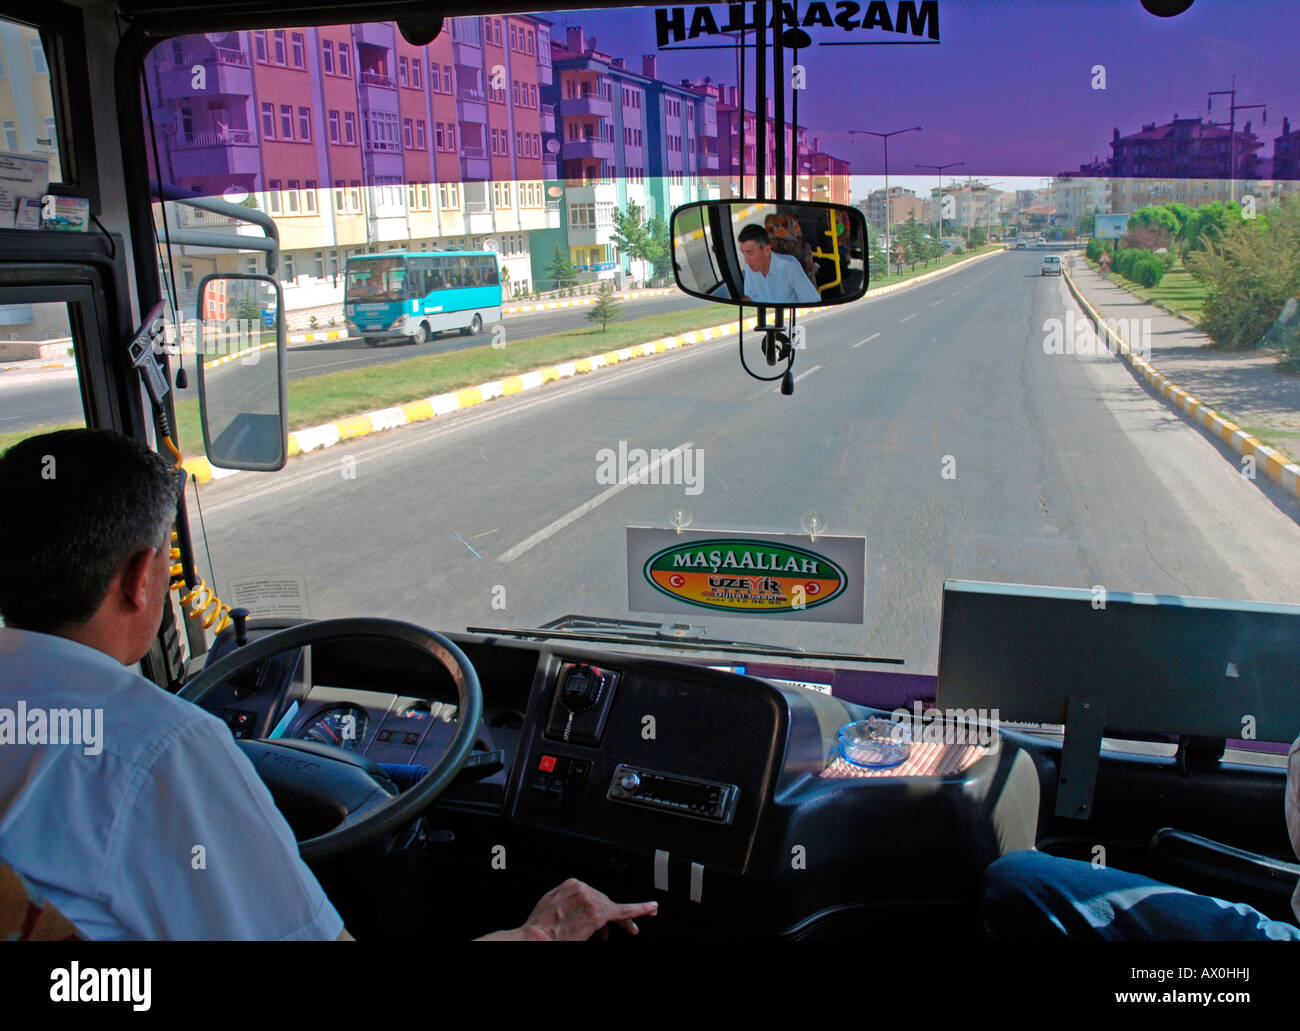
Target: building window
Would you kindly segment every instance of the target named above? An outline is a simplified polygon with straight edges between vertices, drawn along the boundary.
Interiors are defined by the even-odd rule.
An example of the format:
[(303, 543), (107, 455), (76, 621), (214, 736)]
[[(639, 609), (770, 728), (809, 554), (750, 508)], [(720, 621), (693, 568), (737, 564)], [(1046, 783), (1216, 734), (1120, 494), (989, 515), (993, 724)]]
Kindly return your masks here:
[(448, 65), (443, 67), (442, 75), (443, 87), (443, 92), (449, 94), (453, 93), (453, 73), (452, 66)]
[(524, 144), (524, 134), (521, 132), (516, 132), (515, 137), (515, 147), (516, 153), (522, 155), (526, 154)]
[(293, 66), (297, 68), (305, 68), (305, 53), (304, 36), (300, 33), (293, 33), (291, 39), (291, 45)]
[(298, 214), (300, 209), (299, 198), (299, 193), (300, 181), (293, 179), (287, 180), (287, 214)]
[(262, 103), (262, 131), (264, 139), (272, 141), (275, 137), (275, 131), (274, 126), (275, 122), (273, 105), (269, 103)]
[(421, 60), (413, 59), (410, 66), (411, 84), (412, 88), (418, 89), (422, 89), (422, 70), (423, 64)]
[(398, 63), (398, 77), (400, 85), (405, 86), (409, 86), (409, 62), (407, 56), (399, 56)]
[(421, 210), (428, 210), (430, 206), (429, 187), (428, 183), (419, 183), (419, 201)]
[(518, 44), (517, 29), (515, 25), (511, 24), (509, 31), (510, 46), (511, 50), (518, 50), (519, 48)]
[(282, 256), (282, 276), (284, 281), (291, 282), (296, 278), (296, 271), (293, 253), (285, 252)]
[(329, 139), (331, 143), (337, 144), (341, 142), (340, 121), (339, 112), (331, 109), (328, 113), (328, 127)]
[(273, 30), (275, 63), (282, 65), (287, 64), (286, 36), (284, 30)]
[(351, 211), (356, 212), (361, 212), (361, 193), (359, 180), (352, 180), (350, 186), (350, 192)]
[(280, 105), (280, 120), (281, 138), (287, 140), (293, 140), (293, 111), (291, 105)]
[(403, 120), (403, 141), (404, 145), (408, 150), (414, 147), (414, 139), (413, 120), (408, 118)]
[(346, 144), (352, 145), (356, 143), (356, 123), (355, 112), (344, 112), (344, 140)]
[(316, 193), (317, 183), (313, 180), (306, 180), (304, 186), (304, 210), (308, 213), (315, 213), (317, 210), (317, 204)]
[(325, 40), (322, 44), (322, 65), (323, 69), (326, 74), (334, 74), (334, 45), (332, 40)]
[(338, 45), (338, 74), (345, 77), (351, 77), (350, 60), (350, 44), (341, 42)]
[(273, 179), (268, 181), (268, 209), (272, 215), (281, 213), (280, 187), (281, 185), (279, 180)]
[(437, 93), (441, 92), (440, 85), (440, 65), (436, 63), (431, 63), (430, 68), (430, 92)]
[(310, 109), (306, 107), (298, 107), (299, 131), (299, 139), (306, 142), (311, 142), (311, 122)]
[(538, 109), (538, 92), (536, 84), (529, 83), (529, 106), (534, 109)]
[(335, 180), (334, 187), (334, 207), (336, 212), (343, 212), (345, 209), (345, 185), (344, 180)]
[(415, 145), (417, 149), (427, 149), (426, 138), (426, 128), (424, 120), (416, 120), (415, 125)]
[(34, 74), (41, 75), (48, 75), (49, 71), (45, 56), (41, 39), (38, 37), (33, 37), (29, 39), (29, 43)]
[(442, 122), (437, 122), (434, 127), (435, 141), (435, 150), (442, 151), (446, 149), (445, 145), (444, 126)]
[(267, 63), (267, 42), (265, 30), (253, 32), (254, 42), (255, 57), (258, 62)]

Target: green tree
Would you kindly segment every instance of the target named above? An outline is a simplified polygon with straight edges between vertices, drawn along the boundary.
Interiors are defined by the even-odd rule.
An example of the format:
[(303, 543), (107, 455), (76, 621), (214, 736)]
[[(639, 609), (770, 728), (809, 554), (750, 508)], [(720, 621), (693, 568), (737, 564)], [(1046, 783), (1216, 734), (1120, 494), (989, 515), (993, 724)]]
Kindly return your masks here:
[(1093, 236), (1095, 232), (1095, 211), (1082, 215), (1075, 223), (1076, 232), (1081, 235)]
[(1205, 250), (1208, 244), (1221, 238), (1226, 229), (1243, 221), (1240, 206), (1234, 203), (1214, 202), (1191, 210), (1181, 234), (1182, 252), (1185, 259), (1191, 252)]
[(669, 261), (668, 226), (657, 216), (647, 223), (644, 219), (644, 209), (631, 200), (624, 212), (614, 211), (614, 231), (611, 238), (618, 250), (633, 259), (646, 262), (651, 268), (651, 276), (662, 274)]
[(984, 245), (987, 241), (987, 232), (985, 228), (981, 226), (973, 226), (967, 237), (967, 242), (970, 247), (976, 247)]
[(1188, 253), (1186, 266), (1208, 286), (1202, 328), (1218, 347), (1229, 351), (1256, 348), (1300, 287), (1300, 202), (1294, 198), (1251, 220), (1230, 220), (1218, 239), (1211, 238), (1209, 228), (1203, 234), (1206, 247)]
[(550, 260), (544, 267), (544, 271), (548, 277), (553, 278), (556, 282), (557, 287), (564, 287), (576, 281), (577, 275), (569, 258), (561, 245), (557, 243)]
[(608, 323), (617, 320), (621, 314), (620, 304), (614, 299), (612, 284), (607, 280), (602, 283), (596, 301), (586, 315), (588, 321), (601, 323), (602, 333), (606, 330)]
[(1139, 209), (1132, 214), (1128, 223), (1128, 230), (1132, 231), (1141, 229), (1161, 231), (1169, 237), (1177, 236), (1182, 226), (1177, 216), (1164, 205), (1150, 205)]
[(250, 298), (246, 298), (238, 303), (236, 315), (238, 319), (247, 321), (260, 323), (261, 319), (261, 310), (256, 301)]

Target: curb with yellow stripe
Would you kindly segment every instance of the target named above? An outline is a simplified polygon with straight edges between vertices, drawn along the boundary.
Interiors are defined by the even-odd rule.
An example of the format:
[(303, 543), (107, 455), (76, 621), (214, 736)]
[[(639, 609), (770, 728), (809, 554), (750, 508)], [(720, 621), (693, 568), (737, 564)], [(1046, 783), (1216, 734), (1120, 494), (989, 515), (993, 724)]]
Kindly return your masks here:
[(1147, 361), (1135, 353), (1128, 343), (1108, 326), (1106, 322), (1086, 299), (1069, 273), (1062, 271), (1071, 294), (1095, 324), (1102, 339), (1113, 344), (1116, 353), (1130, 364), (1161, 396), (1190, 417), (1192, 422), (1206, 429), (1240, 454), (1259, 456), (1268, 476), (1293, 494), (1300, 496), (1300, 466), (1285, 454), (1264, 444), (1172, 382)]
[[(654, 355), (704, 341), (726, 337), (739, 331), (741, 322), (733, 322), (685, 332), (653, 341), (531, 371), (515, 376), (373, 412), (359, 414), (320, 426), (295, 431), (288, 434), (288, 453), (290, 457), (378, 432), (444, 415), (488, 401), (634, 359)], [(205, 456), (184, 459), (183, 466), (199, 484), (233, 475), (239, 471), (213, 467)], [(888, 286), (868, 291), (866, 299), (896, 291), (1002, 251), (993, 251)], [(744, 320), (745, 329), (753, 330), (757, 322), (756, 316)], [(818, 309), (799, 309), (800, 315)]]

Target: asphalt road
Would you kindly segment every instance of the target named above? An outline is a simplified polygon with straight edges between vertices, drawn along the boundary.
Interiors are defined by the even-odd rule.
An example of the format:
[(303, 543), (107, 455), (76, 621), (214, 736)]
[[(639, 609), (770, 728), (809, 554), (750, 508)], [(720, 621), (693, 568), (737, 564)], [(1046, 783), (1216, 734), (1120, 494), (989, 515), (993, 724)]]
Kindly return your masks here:
[[(83, 412), (75, 369), (62, 371), (7, 372), (0, 376), (0, 433), (80, 421)], [(289, 346), (287, 353), (287, 371), (290, 380), (480, 346), (490, 340), (486, 332), (477, 338), (448, 333), (421, 346), (398, 344), (369, 348), (358, 338)], [(568, 330), (588, 328), (585, 307), (507, 315), (503, 321), (511, 340), (519, 341)], [(667, 295), (626, 301), (623, 318), (645, 318), (709, 305), (679, 292)], [(197, 379), (190, 361), (189, 390), (178, 392), (178, 399), (197, 398)]]
[[(973, 264), (924, 285), (807, 318), (807, 347), (798, 357), (793, 397), (744, 375), (731, 339), (624, 365), (304, 456), (276, 474), (245, 473), (201, 488), (216, 585), (226, 595), (234, 579), (278, 573), (304, 578), (310, 616), (385, 615), (452, 632), (473, 625), (533, 626), (565, 614), (661, 618), (628, 611), (625, 527), (670, 525), (676, 510), (689, 511), (692, 529), (798, 532), (807, 512), (821, 512), (829, 534), (865, 536), (867, 553), (865, 625), (691, 616), (714, 636), (902, 658), (904, 671), (930, 673), (936, 669), (942, 583), (951, 578), (1290, 602), (1300, 599), (1300, 506), (1270, 484), (1245, 481), (1231, 456), (1173, 414), (1111, 356), (1045, 354), (1046, 324), (1073, 306), (1059, 277), (1040, 277), (1041, 253), (1012, 251)], [(601, 449), (617, 449), (621, 440), (629, 447), (698, 449), (703, 472), (698, 484), (606, 486), (597, 479)]]

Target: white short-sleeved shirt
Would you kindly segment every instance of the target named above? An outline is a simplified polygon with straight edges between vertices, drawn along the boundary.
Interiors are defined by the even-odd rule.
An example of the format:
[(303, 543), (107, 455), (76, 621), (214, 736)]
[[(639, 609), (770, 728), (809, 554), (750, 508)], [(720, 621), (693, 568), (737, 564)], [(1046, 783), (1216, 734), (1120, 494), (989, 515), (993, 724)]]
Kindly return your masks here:
[[(194, 705), (169, 694), (103, 652), (65, 638), (0, 627), (0, 858), (26, 877), (89, 939), (335, 940), (344, 923), (301, 858), (293, 835), (265, 786), (223, 722)], [(34, 710), (80, 709), (91, 712), (79, 744), (19, 743), (15, 728), (21, 704), (30, 733)]]
[(798, 260), (792, 256), (775, 252), (771, 253), (771, 262), (766, 276), (745, 265), (743, 283), (745, 296), (755, 303), (779, 305), (806, 304), (818, 303), (821, 298), (817, 289)]

